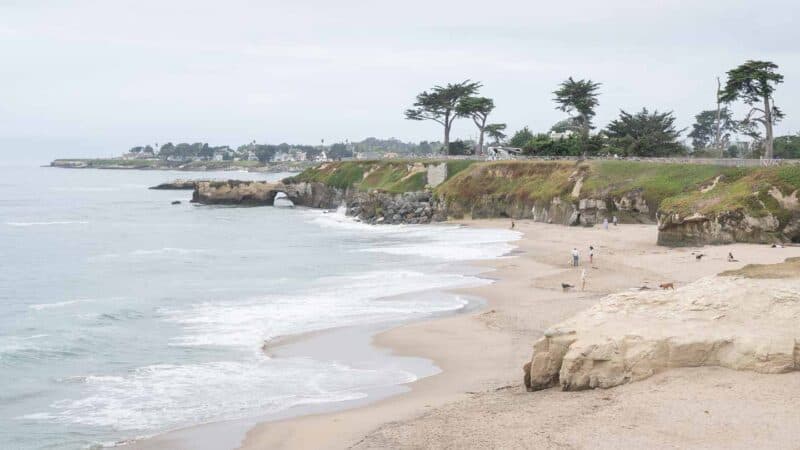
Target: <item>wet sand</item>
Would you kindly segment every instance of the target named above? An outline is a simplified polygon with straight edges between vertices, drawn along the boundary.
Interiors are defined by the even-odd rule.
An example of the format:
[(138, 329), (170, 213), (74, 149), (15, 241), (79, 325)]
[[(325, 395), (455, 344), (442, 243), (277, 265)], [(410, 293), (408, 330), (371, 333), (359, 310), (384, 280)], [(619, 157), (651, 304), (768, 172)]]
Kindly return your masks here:
[[(498, 280), (494, 284), (464, 291), (487, 299), (488, 305), (478, 312), (401, 326), (376, 335), (373, 343), (398, 355), (431, 359), (442, 372), (413, 383), (409, 392), (350, 409), (263, 423), (248, 431), (242, 449), (303, 448), (694, 448), (796, 448), (800, 434), (800, 413), (793, 401), (800, 393), (800, 373), (766, 375), (711, 367), (671, 370), (642, 381), (607, 390), (563, 392), (556, 388), (534, 393), (524, 392), (521, 367), (531, 357), (531, 345), (550, 326), (590, 306), (609, 293), (673, 281), (677, 286), (750, 263), (776, 263), (800, 254), (798, 246), (774, 249), (768, 246), (741, 244), (709, 247), (672, 249), (655, 246), (657, 229), (651, 225), (625, 225), (609, 228), (578, 228), (519, 221), (516, 228), (525, 234), (514, 257), (477, 263), (494, 270), (483, 275)], [(467, 221), (467, 227), (508, 228), (509, 220)], [(580, 286), (580, 269), (587, 269), (586, 290), (561, 291), (562, 282)], [(584, 258), (582, 268), (571, 268), (569, 251), (577, 246)], [(588, 265), (588, 245), (595, 246), (595, 262)], [(707, 255), (699, 263), (691, 253), (697, 250)], [(726, 262), (727, 252), (732, 252), (740, 262)]]

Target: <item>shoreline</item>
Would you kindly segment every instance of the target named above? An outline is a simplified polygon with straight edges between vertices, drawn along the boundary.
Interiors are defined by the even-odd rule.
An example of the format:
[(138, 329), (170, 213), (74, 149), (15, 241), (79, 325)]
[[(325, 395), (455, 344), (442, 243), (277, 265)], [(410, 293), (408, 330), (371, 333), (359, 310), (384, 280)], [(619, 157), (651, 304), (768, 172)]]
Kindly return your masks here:
[(229, 163), (223, 164), (217, 161), (210, 161), (188, 162), (181, 163), (147, 160), (143, 162), (135, 160), (118, 160), (102, 159), (58, 159), (46, 164), (39, 166), (43, 168), (72, 169), (122, 170), (159, 171), (197, 172), (239, 172), (262, 173), (300, 172), (317, 164), (313, 162), (280, 163), (236, 164)]
[[(369, 392), (366, 398), (317, 405), (294, 407), (277, 414), (246, 419), (203, 424), (172, 431), (130, 443), (126, 448), (146, 449), (163, 448), (343, 448), (502, 447), (507, 448), (562, 447), (561, 441), (571, 442), (568, 447), (586, 448), (598, 433), (610, 438), (639, 426), (641, 411), (623, 426), (611, 421), (604, 432), (595, 431), (579, 438), (563, 436), (563, 432), (541, 431), (551, 425), (547, 414), (539, 417), (512, 415), (510, 423), (503, 405), (547, 410), (564, 420), (579, 421), (603, 407), (635, 409), (642, 396), (655, 395), (668, 406), (670, 415), (680, 415), (687, 406), (686, 400), (663, 399), (662, 386), (678, 383), (688, 384), (711, 402), (737, 402), (725, 392), (706, 393), (736, 383), (767, 387), (779, 377), (800, 388), (800, 374), (766, 375), (711, 367), (669, 370), (642, 381), (610, 389), (565, 393), (556, 388), (528, 394), (522, 384), (522, 365), (531, 358), (532, 344), (551, 326), (593, 305), (606, 295), (646, 284), (655, 290), (659, 283), (670, 280), (680, 285), (749, 263), (777, 263), (787, 257), (800, 256), (800, 248), (772, 249), (765, 245), (745, 244), (699, 247), (660, 248), (655, 242), (655, 225), (621, 225), (606, 232), (598, 227), (567, 227), (517, 220), (517, 230), (524, 234), (509, 253), (497, 259), (468, 261), (463, 264), (476, 270), (476, 276), (495, 281), (484, 286), (446, 290), (485, 300), (482, 308), (414, 321), (370, 326), (373, 332), (361, 333), (361, 344), (392, 358), (410, 358), (425, 362), (439, 371), (382, 392)], [(568, 253), (572, 246), (592, 242), (597, 250), (596, 261), (590, 267), (587, 291), (562, 292), (558, 284), (565, 280), (579, 286), (579, 272), (568, 265)], [(271, 354), (290, 355), (298, 346), (315, 347), (314, 340), (326, 339), (328, 332), (357, 332), (353, 326), (288, 337), (268, 346)], [(508, 228), (507, 218), (450, 222), (476, 228)], [(523, 442), (503, 431), (505, 426), (535, 434), (542, 441)], [(643, 425), (655, 428), (653, 440), (665, 433), (660, 427), (672, 420), (661, 417)], [(692, 251), (699, 249), (712, 256), (694, 265)], [(728, 263), (724, 257), (731, 250), (742, 262)], [(694, 417), (685, 427), (696, 433), (700, 423)], [(673, 439), (671, 446), (693, 444), (682, 437)], [(492, 429), (479, 434), (475, 429), (488, 426)], [(753, 414), (764, 413), (765, 406)]]
[[(382, 360), (394, 367), (402, 367), (414, 376), (414, 380), (403, 383), (361, 388), (364, 397), (349, 400), (295, 405), (283, 410), (251, 417), (227, 419), (191, 425), (117, 442), (112, 446), (138, 450), (154, 450), (163, 448), (200, 450), (204, 449), (237, 448), (244, 439), (249, 430), (261, 424), (321, 414), (329, 414), (358, 408), (386, 400), (410, 391), (413, 385), (442, 371), (432, 360), (415, 355), (399, 355), (390, 348), (374, 344), (376, 337), (386, 332), (411, 324), (442, 320), (470, 314), (485, 308), (486, 300), (466, 292), (469, 288), (423, 290), (431, 296), (443, 293), (461, 295), (467, 302), (457, 309), (435, 313), (422, 318), (385, 321), (359, 325), (346, 325), (296, 334), (279, 336), (263, 343), (261, 349), (269, 358), (306, 357), (321, 360), (334, 360), (357, 365)], [(492, 279), (485, 275), (491, 272), (474, 264), (482, 260), (456, 262), (461, 268), (458, 272), (464, 275), (482, 279)]]
[[(705, 247), (703, 252), (715, 255), (705, 263), (690, 266), (692, 247), (668, 248), (655, 246), (656, 228), (651, 225), (623, 225), (606, 232), (597, 228), (571, 228), (517, 220), (518, 230), (525, 234), (516, 244), (515, 257), (475, 262), (497, 281), (487, 286), (458, 290), (487, 299), (487, 305), (479, 312), (400, 326), (375, 335), (373, 344), (400, 356), (415, 356), (430, 359), (442, 372), (412, 383), (408, 392), (351, 409), (262, 423), (249, 431), (240, 449), (281, 448), (331, 448), (422, 447), (457, 448), (483, 446), (499, 448), (561, 447), (563, 441), (580, 447), (590, 446), (599, 431), (576, 437), (565, 436), (570, 430), (553, 431), (547, 414), (527, 417), (506, 409), (508, 404), (550, 412), (563, 420), (580, 419), (600, 409), (638, 401), (642, 395), (660, 395), (653, 385), (684, 383), (701, 394), (737, 381), (770, 389), (777, 376), (800, 388), (800, 374), (766, 375), (710, 367), (670, 370), (642, 381), (610, 389), (568, 393), (555, 389), (528, 394), (522, 385), (522, 366), (530, 357), (532, 345), (545, 329), (587, 308), (608, 294), (646, 284), (655, 289), (660, 282), (671, 280), (681, 284), (751, 263), (777, 263), (790, 256), (800, 256), (800, 248), (774, 250), (765, 245), (741, 244)], [(578, 272), (567, 267), (567, 252), (575, 243), (593, 242), (599, 253), (590, 273), (586, 292), (563, 292), (555, 287), (559, 280), (578, 281)], [(616, 416), (607, 423), (606, 438), (611, 438), (638, 426), (655, 429), (646, 445), (691, 445), (692, 440), (678, 436), (659, 442), (670, 419), (643, 420), (641, 414), (623, 417), (632, 423), (622, 426)], [(457, 223), (480, 228), (508, 227), (508, 220), (492, 219)], [(680, 416), (689, 404), (668, 399), (664, 407), (671, 416)], [(732, 399), (727, 391), (707, 400), (711, 403), (736, 403), (743, 394), (736, 391)], [(704, 424), (692, 419), (683, 424), (687, 434), (704, 433)], [(723, 256), (730, 252), (747, 257), (736, 263), (728, 263)], [(505, 427), (527, 430), (528, 437), (510, 434)], [(783, 406), (783, 415), (793, 407), (785, 403), (764, 405), (762, 409)], [(627, 440), (628, 446), (643, 444), (639, 436)], [(481, 434), (476, 427), (491, 427)], [(758, 407), (748, 414), (759, 414)], [(703, 372), (699, 380), (695, 371)]]

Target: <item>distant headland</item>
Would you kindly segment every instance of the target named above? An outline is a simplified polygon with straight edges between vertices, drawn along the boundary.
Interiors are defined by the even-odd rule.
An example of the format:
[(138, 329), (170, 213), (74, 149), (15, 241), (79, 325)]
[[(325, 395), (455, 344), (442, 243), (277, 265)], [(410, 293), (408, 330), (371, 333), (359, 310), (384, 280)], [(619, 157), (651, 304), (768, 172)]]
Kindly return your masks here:
[[(212, 146), (207, 143), (172, 143), (135, 146), (118, 156), (106, 158), (59, 158), (50, 163), (51, 167), (70, 168), (165, 170), (208, 171), (217, 170), (281, 172), (288, 171), (301, 171), (318, 163), (348, 159), (358, 159), (369, 160), (426, 157), (433, 156), (442, 145), (437, 142), (404, 142), (395, 138), (381, 139), (370, 137), (358, 142), (348, 141), (326, 145), (323, 140), (320, 145), (262, 144), (251, 142), (234, 148), (228, 145)], [(464, 148), (469, 145), (461, 144)]]

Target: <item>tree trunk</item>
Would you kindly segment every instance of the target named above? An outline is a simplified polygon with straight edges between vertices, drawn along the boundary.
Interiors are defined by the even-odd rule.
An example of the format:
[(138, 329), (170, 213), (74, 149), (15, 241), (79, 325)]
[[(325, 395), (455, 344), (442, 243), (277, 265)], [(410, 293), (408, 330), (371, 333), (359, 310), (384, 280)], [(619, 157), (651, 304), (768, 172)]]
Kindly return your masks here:
[(766, 136), (765, 143), (765, 158), (770, 160), (773, 159), (773, 124), (771, 106), (769, 97), (765, 95), (764, 102), (764, 112)]
[(444, 140), (443, 144), (444, 154), (445, 156), (449, 155), (449, 139), (450, 127), (449, 125), (445, 125), (444, 130)]
[(451, 123), (450, 114), (448, 111), (445, 116), (444, 125), (444, 140), (443, 144), (444, 150), (444, 154), (445, 156), (449, 155), (449, 138)]
[(478, 125), (479, 131), (479, 135), (478, 154), (483, 155), (484, 137), (487, 117), (483, 117), (483, 119), (481, 123), (475, 125)]
[(715, 140), (714, 144), (718, 149), (720, 153), (720, 158), (724, 157), (723, 156), (723, 151), (721, 139), (721, 100), (720, 102), (721, 83), (719, 77), (717, 77), (718, 86), (717, 95), (717, 103), (715, 135)]
[(584, 115), (582, 115), (582, 133), (584, 138), (588, 138), (590, 131), (588, 118)]

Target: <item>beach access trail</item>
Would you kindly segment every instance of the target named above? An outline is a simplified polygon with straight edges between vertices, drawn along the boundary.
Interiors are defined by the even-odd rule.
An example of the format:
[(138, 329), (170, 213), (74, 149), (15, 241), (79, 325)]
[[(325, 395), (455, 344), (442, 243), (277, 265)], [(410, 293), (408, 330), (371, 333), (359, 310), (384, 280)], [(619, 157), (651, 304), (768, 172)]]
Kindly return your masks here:
[[(247, 434), (242, 449), (287, 448), (659, 448), (694, 447), (713, 448), (796, 448), (800, 436), (800, 412), (794, 402), (800, 392), (800, 373), (769, 375), (711, 367), (667, 370), (642, 381), (613, 388), (563, 393), (558, 387), (530, 394), (523, 386), (522, 365), (531, 359), (532, 345), (547, 328), (591, 306), (607, 294), (670, 282), (679, 287), (703, 277), (751, 264), (775, 264), (800, 255), (800, 247), (772, 248), (766, 245), (739, 244), (698, 248), (670, 248), (655, 246), (657, 231), (654, 225), (623, 225), (609, 229), (559, 226), (517, 220), (516, 229), (524, 234), (511, 257), (476, 263), (487, 266), (484, 276), (497, 280), (494, 284), (464, 291), (488, 300), (486, 307), (474, 313), (404, 325), (375, 336), (374, 343), (398, 354), (431, 358), (443, 372), (411, 384), (410, 392), (353, 409), (260, 424)], [(510, 220), (495, 219), (463, 222), (468, 227), (509, 228)], [(581, 267), (572, 268), (570, 252), (576, 246), (582, 253)], [(587, 269), (586, 291), (580, 291), (580, 273)], [(595, 247), (594, 264), (588, 265), (588, 246)], [(707, 255), (699, 262), (692, 253), (699, 251)], [(564, 293), (561, 283), (577, 286)], [(739, 262), (726, 261), (730, 251)]]

